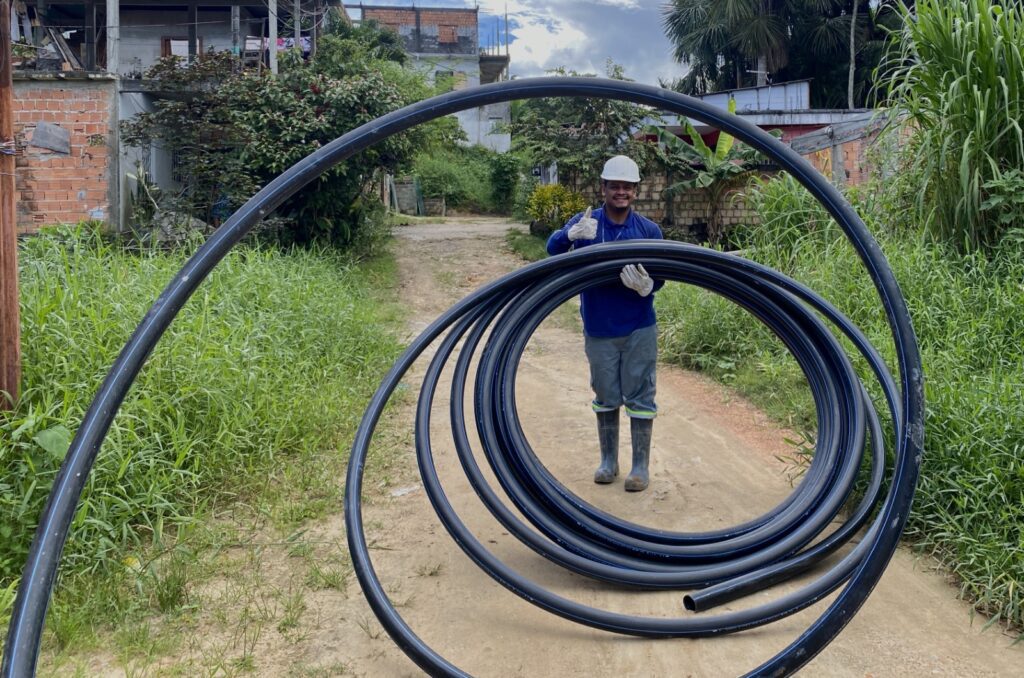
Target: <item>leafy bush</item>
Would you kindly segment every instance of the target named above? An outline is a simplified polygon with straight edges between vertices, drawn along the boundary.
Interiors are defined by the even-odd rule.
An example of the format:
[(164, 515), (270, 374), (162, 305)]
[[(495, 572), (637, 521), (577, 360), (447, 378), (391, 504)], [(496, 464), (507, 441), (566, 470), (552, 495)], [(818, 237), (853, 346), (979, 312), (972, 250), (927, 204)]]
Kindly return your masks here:
[[(960, 581), (962, 590), (978, 608), (1020, 626), (1024, 621), (1019, 592), (1024, 582), (1024, 551), (1020, 547), (1020, 527), (1024, 522), (1024, 475), (1020, 472), (1024, 449), (1024, 403), (1018, 393), (1024, 378), (1024, 317), (1018, 312), (1024, 302), (1024, 250), (1017, 245), (988, 253), (957, 254), (951, 247), (890, 235), (882, 203), (853, 203), (875, 233), (903, 289), (920, 343), (924, 365), (927, 409), (925, 462), (907, 531), (909, 539), (939, 557)], [(703, 369), (738, 386), (780, 418), (798, 428), (814, 427), (813, 405), (803, 376), (779, 340), (734, 305), (690, 287), (669, 285), (657, 298), (665, 357), (686, 366)], [(792, 275), (835, 304), (855, 322), (889, 361), (894, 365), (892, 338), (876, 291), (858, 257), (838, 227), (802, 187), (790, 178), (761, 183), (748, 196), (762, 217), (761, 225), (743, 232), (747, 256)]]
[[(274, 248), (249, 248), (230, 253), (185, 307), (152, 354), (115, 420), (88, 479), (63, 558), (65, 574), (108, 571), (134, 550), (188, 526), (204, 503), (218, 497), (233, 498), (261, 487), (286, 464), (306, 464), (353, 432), (362, 406), (398, 352), (398, 342), (388, 331), (396, 317), (373, 291), (381, 285), (381, 271), (357, 267), (344, 257), (314, 248), (282, 252)], [(33, 531), (59, 465), (95, 391), (143, 313), (184, 262), (186, 252), (129, 254), (88, 232), (67, 230), (22, 241), (20, 255), (24, 357), (23, 394), (15, 411), (0, 413), (0, 610), (6, 587), (21, 571)]]
[(512, 205), (512, 195), (517, 185), (519, 162), (514, 156), (495, 152), (477, 144), (470, 147), (448, 145), (443, 147), (429, 146), (415, 158), (413, 172), (419, 179), (425, 197), (444, 198), (449, 207), (483, 213), (510, 213)]
[[(295, 50), (281, 53), (280, 75), (233, 72), (231, 55), (210, 53), (183, 69), (177, 58), (161, 60), (147, 75), (166, 88), (188, 90), (186, 100), (160, 99), (153, 110), (123, 124), (125, 142), (143, 149), (155, 144), (176, 155), (182, 167), (184, 187), (180, 196), (161, 196), (169, 209), (180, 209), (207, 222), (225, 218), (255, 192), (303, 158), (356, 127), (431, 94), (423, 78), (400, 67), (405, 53), (395, 53), (394, 40), (371, 26), (356, 28), (339, 25), (336, 33), (321, 36), (315, 58), (305, 63)], [(370, 187), (376, 170), (398, 171), (410, 163), (413, 152), (436, 126), (421, 126), (383, 140), (324, 173), (276, 209), (287, 227), (278, 234), (284, 243), (324, 241), (348, 248), (361, 239), (358, 233), (372, 208)]]
[[(708, 240), (711, 246), (719, 246), (726, 235), (726, 229), (720, 218), (720, 209), (723, 198), (729, 191), (738, 187), (767, 160), (765, 156), (746, 144), (735, 143), (735, 138), (724, 132), (720, 132), (714, 149), (708, 146), (691, 122), (687, 120), (684, 125), (691, 142), (686, 142), (664, 127), (654, 126), (645, 126), (645, 133), (656, 137), (659, 142), (655, 152), (659, 161), (673, 175), (683, 177), (680, 181), (673, 183), (664, 189), (663, 195), (671, 197), (681, 190), (701, 190), (704, 198)], [(736, 99), (729, 99), (728, 113), (736, 113)]]
[(996, 244), (1009, 227), (1004, 201), (997, 210), (993, 201), (1011, 198), (1019, 186), (1007, 174), (1024, 168), (1024, 133), (1019, 122), (1024, 118), (1024, 13), (1019, 3), (1003, 3), (992, 0), (970, 0), (963, 2), (920, 0), (912, 10), (895, 3), (904, 16), (903, 26), (893, 42), (893, 50), (884, 66), (890, 105), (908, 118), (910, 135), (909, 166), (914, 180), (905, 184), (913, 203), (918, 223), (935, 238), (963, 249), (988, 248)]
[(529, 174), (521, 177), (516, 186), (512, 202), (512, 209), (511, 213), (513, 218), (521, 222), (526, 222), (530, 221), (530, 217), (528, 209), (529, 200), (535, 190), (539, 184), (539, 179)]
[(544, 231), (549, 234), (566, 223), (571, 217), (585, 209), (587, 205), (586, 197), (559, 184), (549, 184), (536, 187), (529, 199), (527, 205), (528, 216), (535, 222), (538, 232), (534, 235), (545, 235)]
[(511, 214), (517, 188), (520, 180), (520, 161), (516, 156), (510, 153), (495, 153), (491, 156), (490, 163), (491, 167), (490, 176), (492, 191), (492, 198), (496, 211), (506, 214)]
[(450, 149), (420, 154), (415, 160), (412, 172), (419, 177), (424, 196), (431, 198), (444, 198), (448, 207), (480, 212), (493, 212), (492, 189), (490, 178), (490, 163), (484, 148), (479, 150), (457, 147)]

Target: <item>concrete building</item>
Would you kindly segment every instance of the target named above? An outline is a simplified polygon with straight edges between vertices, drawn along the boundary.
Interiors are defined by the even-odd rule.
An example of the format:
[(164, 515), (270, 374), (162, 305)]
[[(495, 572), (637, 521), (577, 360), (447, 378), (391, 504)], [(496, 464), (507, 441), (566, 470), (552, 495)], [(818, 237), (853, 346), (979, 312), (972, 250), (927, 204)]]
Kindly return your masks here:
[[(509, 55), (501, 53), (500, 44), (481, 51), (478, 9), (415, 7), (398, 7), (349, 3), (349, 14), (356, 22), (373, 21), (394, 31), (402, 38), (405, 47), (412, 57), (412, 68), (425, 75), (429, 82), (449, 84), (455, 90), (505, 80), (508, 76)], [(471, 144), (478, 144), (500, 152), (508, 152), (511, 144), (511, 134), (500, 131), (500, 126), (511, 121), (511, 103), (503, 102), (461, 112), (456, 115)]]

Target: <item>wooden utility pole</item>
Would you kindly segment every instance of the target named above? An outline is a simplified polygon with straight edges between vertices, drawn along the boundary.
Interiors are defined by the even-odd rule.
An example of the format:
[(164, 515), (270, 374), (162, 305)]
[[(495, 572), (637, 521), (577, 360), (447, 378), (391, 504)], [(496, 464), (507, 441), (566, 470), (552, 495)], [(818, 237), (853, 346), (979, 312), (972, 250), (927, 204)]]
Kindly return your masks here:
[(11, 29), (10, 23), (11, 9), (9, 0), (0, 0), (0, 390), (10, 397), (0, 396), (0, 408), (9, 409), (18, 399), (21, 374), (16, 220), (15, 209), (15, 156)]
[(200, 55), (198, 43), (198, 6), (195, 2), (187, 6), (188, 26), (188, 64), (194, 63)]
[(97, 35), (96, 12), (96, 4), (95, 0), (88, 0), (85, 5), (85, 35), (84, 39), (85, 49), (85, 70), (92, 72), (97, 69), (97, 60), (96, 39)]

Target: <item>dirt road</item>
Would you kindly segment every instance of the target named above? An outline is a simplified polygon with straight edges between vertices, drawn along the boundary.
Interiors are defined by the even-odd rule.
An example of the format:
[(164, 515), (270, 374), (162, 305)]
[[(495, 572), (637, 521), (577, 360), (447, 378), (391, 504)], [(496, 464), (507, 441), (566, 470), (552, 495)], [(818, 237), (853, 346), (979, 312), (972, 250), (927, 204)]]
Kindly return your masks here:
[[(454, 663), (476, 676), (733, 676), (753, 668), (788, 644), (823, 611), (825, 603), (762, 629), (715, 639), (652, 641), (619, 636), (578, 626), (543, 612), (500, 587), (468, 560), (439, 524), (418, 481), (409, 432), (398, 461), (367, 474), (367, 532), (378, 573), (402, 613), (421, 638)], [(546, 321), (530, 343), (518, 380), (518, 404), (525, 431), (543, 462), (570, 489), (600, 508), (649, 525), (686, 531), (717, 528), (754, 517), (780, 502), (791, 490), (784, 464), (775, 458), (792, 452), (781, 431), (769, 424), (758, 411), (717, 386), (691, 374), (663, 366), (658, 372), (660, 415), (655, 424), (650, 490), (637, 494), (625, 494), (621, 480), (607, 487), (592, 484), (597, 444), (581, 335), (567, 310)], [(869, 601), (838, 639), (801, 672), (807, 676), (1015, 676), (1024, 664), (1024, 643), (1015, 647), (997, 624), (984, 631), (944, 579), (908, 553), (899, 552)], [(252, 637), (250, 671), (259, 675), (415, 676), (421, 674), (379, 627), (353, 578), (347, 587), (305, 587), (294, 558), (268, 550), (259, 557), (259, 586), (278, 592), (265, 631)], [(411, 308), (411, 333), (417, 333), (465, 293), (522, 264), (504, 247), (505, 222), (452, 220), (444, 224), (400, 228), (397, 237), (403, 301)], [(446, 409), (441, 402), (435, 428), (435, 450), (451, 502), (481, 541), (508, 565), (554, 591), (588, 605), (630, 613), (666, 617), (684, 615), (679, 592), (627, 592), (562, 571), (519, 544), (493, 520), (464, 481), (445, 433)], [(320, 522), (303, 536), (313, 544), (345, 543), (341, 514)], [(186, 652), (197, 658), (227, 640), (212, 629)], [(282, 611), (296, 592), (302, 592), (302, 615), (285, 628)], [(737, 602), (735, 609), (779, 595), (778, 590)], [(411, 424), (413, 398), (394, 416)], [(236, 630), (231, 653), (247, 636)], [(628, 428), (621, 455), (628, 458)]]
[[(824, 604), (763, 629), (713, 640), (652, 641), (621, 637), (573, 625), (543, 612), (505, 591), (470, 563), (437, 522), (410, 467), (384, 501), (373, 503), (367, 516), (382, 579), (416, 632), (455, 664), (478, 676), (585, 676), (660, 675), (729, 676), (747, 671), (785, 646), (824, 609)], [(620, 516), (661, 527), (685, 530), (717, 528), (756, 516), (779, 502), (791, 490), (783, 464), (774, 457), (791, 452), (780, 431), (749, 405), (693, 375), (663, 367), (659, 372), (659, 418), (655, 424), (651, 489), (641, 494), (625, 494), (621, 483), (597, 487), (591, 480), (596, 457), (596, 436), (580, 333), (564, 321), (546, 322), (531, 342), (518, 382), (518, 401), (524, 428), (539, 456), (562, 482), (585, 499)], [(1020, 676), (1024, 650), (994, 626), (983, 632), (981, 619), (972, 623), (968, 607), (955, 599), (955, 591), (924, 563), (901, 551), (861, 613), (829, 648), (804, 670), (804, 675), (853, 676)], [(503, 248), (504, 222), (453, 222), (399, 229), (398, 242), (403, 300), (413, 308), (413, 331), (419, 331), (452, 303), (485, 282), (521, 264)], [(435, 427), (441, 469), (455, 507), (484, 543), (520, 572), (577, 601), (609, 609), (656, 616), (682, 615), (679, 594), (622, 591), (561, 571), (523, 547), (491, 519), (462, 478), (441, 425)], [(415, 675), (419, 673), (386, 636), (369, 639), (378, 628), (373, 619), (369, 635), (349, 618), (324, 628), (337, 656), (358, 676)], [(353, 586), (345, 607), (372, 620)]]

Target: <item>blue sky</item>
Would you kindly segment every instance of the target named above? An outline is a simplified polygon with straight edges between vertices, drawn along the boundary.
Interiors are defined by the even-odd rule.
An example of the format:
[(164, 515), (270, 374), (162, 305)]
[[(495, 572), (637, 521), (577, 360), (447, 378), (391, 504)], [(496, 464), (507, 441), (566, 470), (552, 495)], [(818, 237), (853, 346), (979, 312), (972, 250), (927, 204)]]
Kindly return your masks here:
[[(508, 12), (510, 40), (511, 74), (517, 77), (543, 76), (546, 70), (561, 66), (583, 73), (604, 74), (608, 58), (623, 66), (627, 77), (642, 83), (657, 85), (659, 78), (669, 80), (682, 75), (685, 70), (672, 59), (672, 48), (661, 27), (661, 0), (415, 0), (418, 7), (479, 7), (481, 41), (486, 44), (493, 42), (494, 24), (499, 23), (501, 40), (504, 41), (504, 14)], [(366, 5), (413, 6), (413, 0), (366, 0)], [(348, 0), (345, 6), (356, 9), (359, 3)]]

